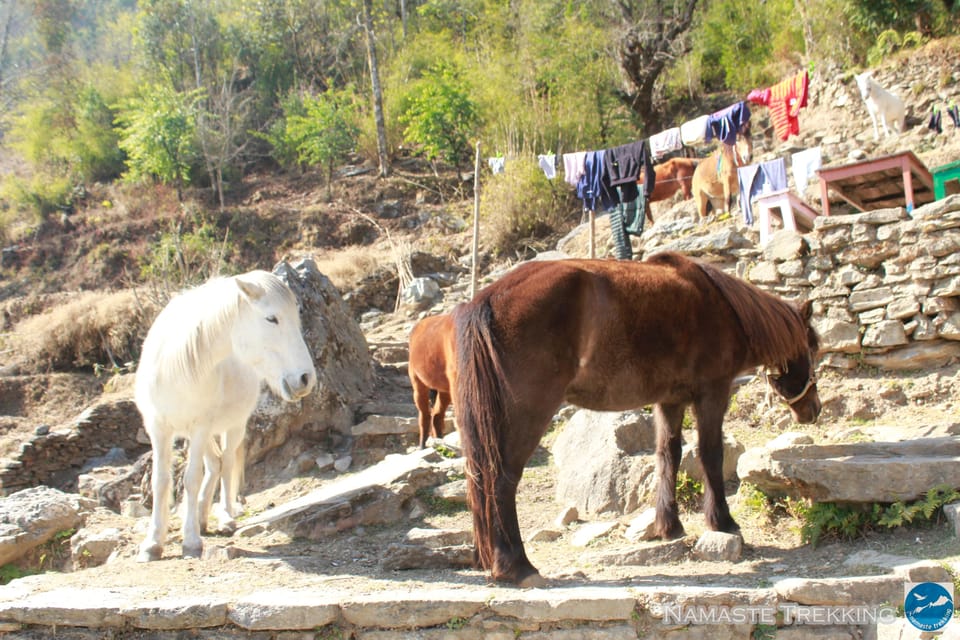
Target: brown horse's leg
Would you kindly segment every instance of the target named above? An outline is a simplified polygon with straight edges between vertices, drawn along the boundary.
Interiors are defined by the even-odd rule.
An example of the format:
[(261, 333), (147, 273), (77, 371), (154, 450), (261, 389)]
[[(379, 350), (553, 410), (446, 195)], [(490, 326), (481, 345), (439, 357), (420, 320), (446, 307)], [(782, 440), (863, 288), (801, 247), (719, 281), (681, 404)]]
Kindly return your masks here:
[(429, 435), (431, 427), (431, 411), (430, 390), (417, 376), (411, 376), (411, 380), (413, 388), (413, 397), (418, 413), (419, 439), (419, 449), (425, 448), (427, 439)]
[(444, 434), (445, 418), (446, 411), (451, 402), (451, 395), (447, 392), (438, 391), (432, 412), (432, 436), (436, 438), (442, 438)]
[(656, 454), (659, 476), (656, 508), (655, 533), (663, 539), (673, 539), (684, 535), (684, 530), (679, 518), (676, 500), (676, 482), (682, 447), (681, 428), (685, 405), (679, 404), (666, 405), (658, 404), (653, 407), (657, 439)]
[(723, 463), (723, 446), (722, 423), (727, 408), (729, 396), (729, 387), (725, 386), (715, 392), (706, 392), (693, 406), (697, 424), (699, 457), (705, 480), (704, 489), (704, 513), (708, 527), (713, 530), (734, 533), (739, 531), (739, 527), (730, 514), (725, 496), (722, 471)]
[(543, 586), (544, 580), (526, 556), (522, 540), (517, 516), (516, 497), (519, 479), (522, 468), (518, 471), (506, 468), (496, 482), (496, 501), (501, 520), (494, 539), (494, 561), (491, 572), (494, 579), (513, 583), (521, 587), (530, 587)]

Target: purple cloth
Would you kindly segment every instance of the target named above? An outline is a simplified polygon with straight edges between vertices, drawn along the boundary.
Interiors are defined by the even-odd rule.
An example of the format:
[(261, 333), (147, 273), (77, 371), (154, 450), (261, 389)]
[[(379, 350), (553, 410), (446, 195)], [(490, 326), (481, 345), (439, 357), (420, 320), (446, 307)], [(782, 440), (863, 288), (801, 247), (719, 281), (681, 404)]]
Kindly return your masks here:
[(715, 138), (726, 144), (731, 145), (735, 144), (737, 135), (744, 126), (749, 122), (751, 115), (748, 104), (742, 101), (708, 116), (705, 138), (705, 142), (710, 142)]

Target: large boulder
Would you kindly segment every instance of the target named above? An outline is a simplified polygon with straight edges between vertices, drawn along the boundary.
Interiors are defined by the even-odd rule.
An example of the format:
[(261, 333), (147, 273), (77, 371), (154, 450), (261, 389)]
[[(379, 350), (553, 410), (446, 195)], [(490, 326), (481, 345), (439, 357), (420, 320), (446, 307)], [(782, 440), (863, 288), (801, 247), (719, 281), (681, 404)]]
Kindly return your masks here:
[[(603, 412), (580, 410), (574, 414), (551, 448), (557, 469), (556, 498), (562, 505), (575, 507), (581, 513), (593, 515), (609, 512), (623, 514), (635, 511), (657, 487), (656, 463), (655, 459), (656, 435), (652, 414), (641, 411)], [(695, 480), (704, 481), (699, 459), (696, 431), (683, 431), (685, 441), (678, 470)], [(734, 437), (725, 434), (723, 476), (725, 480), (734, 478), (738, 459), (744, 448)]]
[[(300, 402), (286, 403), (268, 391), (263, 392), (258, 406), (248, 425), (248, 461), (255, 464), (270, 452), (290, 441), (293, 434), (302, 434), (305, 440), (315, 442), (329, 440), (331, 433), (344, 434), (354, 423), (356, 409), (373, 390), (375, 379), (373, 362), (365, 337), (338, 290), (309, 258), (292, 264), (281, 262), (273, 270), (293, 291), (300, 304), (304, 338), (312, 354), (318, 375), (318, 385), (312, 394)], [(282, 458), (291, 459), (301, 452), (288, 452)]]
[(954, 487), (960, 486), (960, 437), (948, 436), (922, 438), (892, 442), (870, 442), (843, 444), (794, 444), (778, 439), (763, 447), (748, 450), (739, 460), (738, 471), (741, 481), (753, 484), (765, 493), (773, 495), (808, 498), (822, 502), (886, 503), (918, 499), (933, 487), (944, 484)]
[(651, 414), (638, 411), (616, 412), (600, 412), (580, 410), (573, 415), (551, 448), (557, 469), (556, 498), (562, 504), (576, 507), (581, 514), (595, 515), (608, 512), (627, 513), (640, 507), (644, 498), (654, 487), (655, 463), (649, 453), (655, 446), (655, 431)]
[(22, 490), (0, 499), (0, 566), (17, 560), (62, 532), (71, 532), (82, 525), (87, 515), (96, 506), (92, 501), (45, 486), (38, 486)]

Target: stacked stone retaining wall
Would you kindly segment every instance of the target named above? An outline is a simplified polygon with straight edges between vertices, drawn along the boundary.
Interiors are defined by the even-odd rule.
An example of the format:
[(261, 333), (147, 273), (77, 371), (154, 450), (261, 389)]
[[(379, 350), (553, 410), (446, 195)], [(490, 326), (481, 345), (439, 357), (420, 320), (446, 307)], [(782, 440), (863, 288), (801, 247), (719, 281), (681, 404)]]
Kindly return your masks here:
[(803, 235), (780, 230), (758, 258), (740, 257), (736, 271), (754, 283), (787, 299), (812, 301), (816, 327), (821, 336), (825, 365), (848, 369), (861, 363), (885, 369), (908, 370), (943, 366), (960, 357), (960, 196), (952, 196), (909, 212), (900, 208), (817, 218), (813, 232)]

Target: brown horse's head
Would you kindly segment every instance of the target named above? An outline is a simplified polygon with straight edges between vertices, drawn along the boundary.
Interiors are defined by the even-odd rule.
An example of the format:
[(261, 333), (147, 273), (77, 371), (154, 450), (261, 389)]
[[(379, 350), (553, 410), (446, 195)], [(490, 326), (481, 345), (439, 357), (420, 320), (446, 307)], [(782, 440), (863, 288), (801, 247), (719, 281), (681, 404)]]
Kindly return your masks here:
[(787, 361), (786, 366), (778, 370), (768, 370), (767, 379), (772, 389), (788, 404), (795, 420), (800, 423), (815, 423), (821, 410), (821, 403), (818, 395), (816, 371), (816, 360), (819, 349), (819, 338), (810, 324), (812, 310), (809, 300), (800, 307), (800, 314), (806, 324), (808, 349), (802, 354)]
[(745, 166), (751, 163), (753, 146), (750, 123), (748, 120), (741, 128), (736, 138), (734, 149), (734, 153), (737, 166)]

